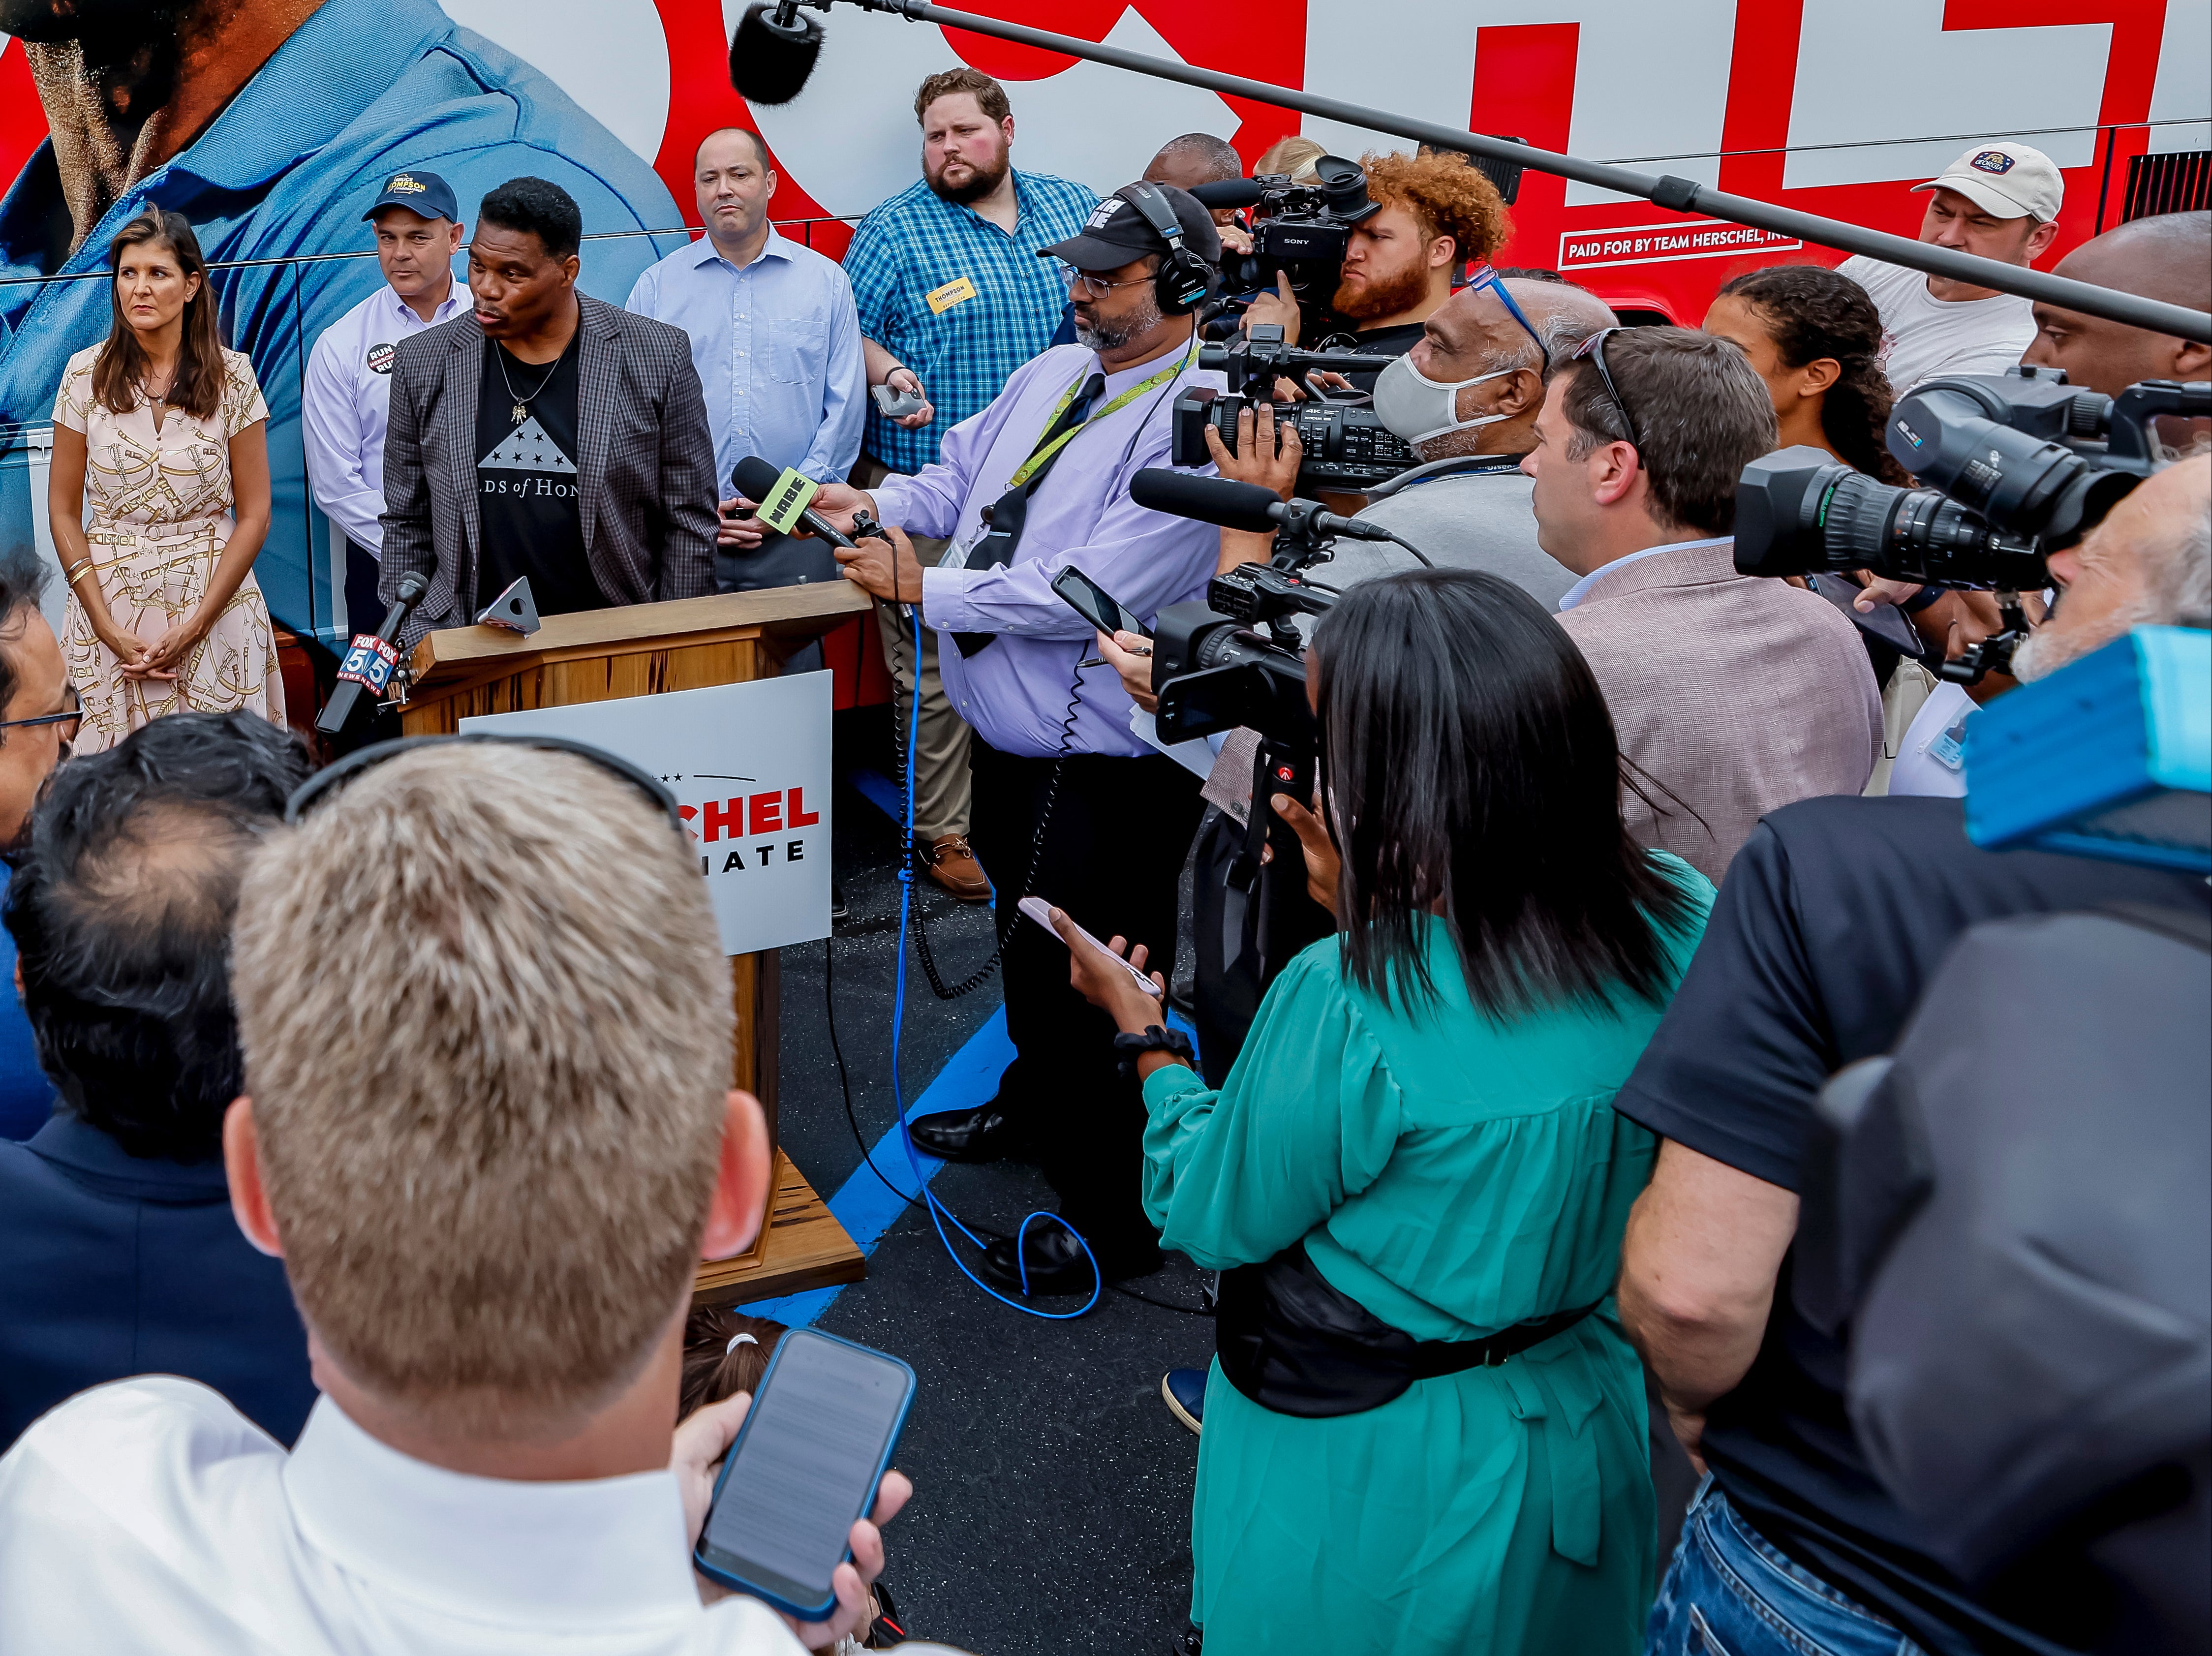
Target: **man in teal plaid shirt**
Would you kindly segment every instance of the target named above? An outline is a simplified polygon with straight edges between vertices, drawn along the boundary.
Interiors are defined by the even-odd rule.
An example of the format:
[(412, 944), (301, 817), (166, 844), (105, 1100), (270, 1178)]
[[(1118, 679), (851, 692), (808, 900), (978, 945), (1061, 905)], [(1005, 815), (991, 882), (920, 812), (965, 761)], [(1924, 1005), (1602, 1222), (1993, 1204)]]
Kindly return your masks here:
[[(1037, 257), (1040, 250), (1078, 234), (1098, 198), (1088, 186), (1047, 175), (1018, 172), (1009, 162), (1014, 124), (1004, 89), (991, 77), (966, 67), (928, 76), (915, 99), (922, 136), (922, 179), (880, 204), (857, 227), (843, 262), (856, 300), (873, 384), (925, 392), (934, 409), (893, 422), (872, 405), (854, 484), (871, 488), (888, 474), (913, 474), (937, 460), (941, 435), (989, 405), (1014, 371), (1048, 348), (1066, 306), (1067, 293), (1054, 261)], [(915, 737), (915, 842), (938, 884), (966, 901), (985, 900), (991, 890), (969, 846), (968, 730), (945, 695), (936, 668), (934, 633), (925, 633), (920, 664), (923, 707)], [(912, 706), (915, 652), (893, 608), (878, 612), (896, 694), (895, 713), (902, 739)], [(945, 543), (915, 537), (915, 552), (926, 565), (938, 561)]]

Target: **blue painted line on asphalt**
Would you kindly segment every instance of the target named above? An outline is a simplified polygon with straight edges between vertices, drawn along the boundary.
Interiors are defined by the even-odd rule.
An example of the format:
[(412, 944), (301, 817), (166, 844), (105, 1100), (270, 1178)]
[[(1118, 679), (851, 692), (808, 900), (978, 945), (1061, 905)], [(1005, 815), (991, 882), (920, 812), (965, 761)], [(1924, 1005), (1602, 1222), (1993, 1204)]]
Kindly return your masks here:
[[(930, 1114), (974, 1108), (994, 1096), (1000, 1075), (1014, 1055), (1002, 1007), (957, 1050), (905, 1113), (908, 1121)], [(865, 1166), (857, 1167), (826, 1205), (866, 1257), (908, 1206)], [(744, 1312), (795, 1326), (809, 1325), (833, 1303), (843, 1284), (741, 1306)], [(869, 1149), (870, 1160), (903, 1192), (914, 1176), (896, 1127), (884, 1133)], [(926, 1184), (944, 1163), (918, 1153), (915, 1157)]]

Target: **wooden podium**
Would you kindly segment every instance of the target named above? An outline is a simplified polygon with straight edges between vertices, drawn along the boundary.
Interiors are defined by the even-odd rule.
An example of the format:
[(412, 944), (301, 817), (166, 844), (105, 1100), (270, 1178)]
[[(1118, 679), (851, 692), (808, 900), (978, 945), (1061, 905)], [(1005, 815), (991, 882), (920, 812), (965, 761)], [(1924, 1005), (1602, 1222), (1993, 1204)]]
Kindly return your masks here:
[[(414, 679), (400, 717), (409, 736), (454, 732), (462, 718), (699, 688), (774, 676), (793, 651), (848, 618), (870, 612), (873, 601), (842, 580), (550, 616), (530, 636), (483, 625), (433, 632), (417, 644), (409, 664)], [(736, 1019), (734, 1084), (755, 1093), (765, 1112), (775, 1159), (768, 1209), (758, 1240), (744, 1255), (700, 1265), (694, 1303), (739, 1303), (861, 1278), (864, 1259), (811, 1186), (776, 1146), (779, 986), (775, 952), (732, 956)]]

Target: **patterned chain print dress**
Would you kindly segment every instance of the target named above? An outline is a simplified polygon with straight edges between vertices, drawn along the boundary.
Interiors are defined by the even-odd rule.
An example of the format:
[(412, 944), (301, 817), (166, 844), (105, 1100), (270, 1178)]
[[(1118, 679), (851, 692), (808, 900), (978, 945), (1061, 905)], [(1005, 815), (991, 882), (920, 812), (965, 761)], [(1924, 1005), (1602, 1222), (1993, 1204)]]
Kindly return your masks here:
[[(147, 403), (120, 416), (97, 402), (91, 384), (100, 347), (72, 356), (57, 398), (54, 423), (83, 434), (87, 443), (86, 499), (92, 513), (87, 535), (97, 581), (116, 626), (152, 645), (191, 616), (203, 598), (235, 523), (228, 440), (269, 415), (246, 355), (223, 350), (224, 389), (217, 413), (207, 420), (167, 407), (158, 433)], [(63, 642), (69, 673), (83, 701), (83, 724), (75, 743), (77, 752), (103, 751), (149, 720), (173, 713), (251, 710), (282, 726), (286, 715), (270, 621), (263, 595), (251, 572), (173, 680), (124, 677), (114, 655), (99, 640), (73, 589), (68, 599)]]

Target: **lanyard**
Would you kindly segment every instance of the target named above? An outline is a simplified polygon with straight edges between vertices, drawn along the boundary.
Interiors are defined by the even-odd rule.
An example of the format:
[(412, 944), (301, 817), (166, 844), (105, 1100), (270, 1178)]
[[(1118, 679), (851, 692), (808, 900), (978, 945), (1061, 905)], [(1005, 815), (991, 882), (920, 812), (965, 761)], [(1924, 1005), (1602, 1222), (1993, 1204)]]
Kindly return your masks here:
[(1068, 410), (1089, 375), (1087, 372), (1079, 374), (1058, 402), (1041, 435), (1036, 450), (1008, 481), (1007, 489), (1017, 488), (1031, 478), (1071, 440), (1086, 428), (1184, 372), (1194, 360), (1199, 342), (1194, 328), (1190, 349), (1151, 378), (1125, 390), (1079, 424), (1047, 440), (1046, 436)]

